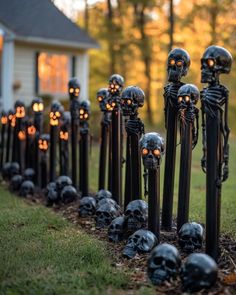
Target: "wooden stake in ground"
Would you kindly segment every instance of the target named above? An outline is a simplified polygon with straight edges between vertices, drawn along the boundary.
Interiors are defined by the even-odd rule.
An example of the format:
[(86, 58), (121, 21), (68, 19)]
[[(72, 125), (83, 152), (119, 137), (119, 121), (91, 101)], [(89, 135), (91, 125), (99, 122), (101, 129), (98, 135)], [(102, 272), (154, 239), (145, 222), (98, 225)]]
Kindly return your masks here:
[(148, 174), (148, 179), (147, 177), (148, 183), (148, 230), (152, 231), (159, 239), (160, 233), (160, 166), (162, 157), (164, 153), (164, 140), (158, 133), (152, 132), (151, 133), (147, 133), (141, 138), (140, 142), (140, 146), (143, 163), (144, 167)]
[(201, 83), (208, 83), (208, 87), (204, 88), (201, 93), (202, 111), (203, 153), (202, 163), (201, 161), (203, 171), (206, 172), (206, 253), (213, 257), (217, 261), (219, 253), (220, 212), (221, 204), (221, 192), (222, 182), (228, 178), (228, 169), (229, 147), (228, 141), (230, 130), (228, 126), (228, 91), (226, 87), (220, 84), (219, 79), (220, 74), (230, 73), (232, 62), (232, 56), (227, 50), (219, 46), (210, 46), (205, 51), (201, 60)]
[(60, 175), (69, 175), (69, 132), (71, 121), (71, 119), (70, 112), (64, 112), (62, 116), (62, 122), (60, 127), (59, 138), (59, 149), (60, 167)]
[(176, 159), (177, 129), (178, 104), (177, 99), (177, 94), (179, 89), (183, 84), (181, 81), (182, 77), (186, 75), (188, 71), (190, 64), (190, 59), (189, 55), (185, 50), (180, 48), (176, 48), (171, 51), (168, 56), (167, 66), (168, 76), (168, 83), (165, 87), (164, 91), (165, 113), (165, 126), (167, 131), (166, 138), (166, 154), (165, 161), (164, 184), (163, 195), (162, 218), (162, 227), (167, 230), (171, 230), (172, 224), (173, 205), (174, 187), (175, 163)]
[[(36, 142), (35, 140), (37, 131), (31, 119), (26, 122), (26, 138), (25, 157), (25, 168), (34, 168), (34, 170), (37, 165), (38, 167), (38, 157), (36, 157), (36, 149), (38, 149), (38, 146), (35, 146)], [(35, 170), (36, 177), (34, 178), (37, 178), (37, 175)], [(37, 172), (38, 174), (38, 169)]]
[(41, 188), (45, 188), (47, 186), (48, 182), (48, 152), (50, 140), (50, 138), (49, 134), (43, 134), (39, 136), (38, 144), (38, 148), (40, 152), (40, 184)]
[(1, 142), (0, 159), (0, 170), (2, 169), (3, 165), (4, 158), (6, 150), (5, 144), (5, 140), (6, 128), (8, 122), (8, 118), (6, 112), (3, 111), (2, 113), (1, 120)]
[(195, 106), (200, 96), (199, 91), (195, 85), (191, 84), (186, 84), (179, 89), (178, 94), (178, 100), (179, 106), (178, 115), (180, 127), (180, 140), (181, 148), (180, 163), (179, 184), (178, 201), (177, 224), (177, 231), (179, 231), (183, 224), (188, 222), (189, 216), (189, 208), (190, 190), (191, 172), (192, 150), (196, 145), (198, 140), (198, 130), (199, 126), (198, 122), (199, 112), (196, 106)]
[(6, 158), (5, 160), (6, 162), (10, 162), (11, 159), (10, 158), (12, 146), (12, 140), (15, 124), (15, 120), (16, 120), (15, 116), (15, 112), (13, 110), (9, 110), (8, 115), (8, 120), (7, 133), (7, 137), (6, 154)]

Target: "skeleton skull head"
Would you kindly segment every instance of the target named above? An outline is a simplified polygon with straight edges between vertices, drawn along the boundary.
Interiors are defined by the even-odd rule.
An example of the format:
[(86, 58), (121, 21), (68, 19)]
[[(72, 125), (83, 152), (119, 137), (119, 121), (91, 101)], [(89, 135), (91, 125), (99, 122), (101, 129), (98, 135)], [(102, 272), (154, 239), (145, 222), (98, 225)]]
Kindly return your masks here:
[(38, 145), (39, 149), (41, 152), (46, 153), (48, 151), (50, 140), (50, 135), (48, 134), (43, 134), (39, 136)]
[(168, 281), (172, 278), (174, 279), (179, 272), (180, 268), (181, 262), (180, 256), (178, 250), (172, 245), (165, 243), (162, 244), (154, 248), (148, 260), (148, 276), (151, 281), (154, 285), (159, 285), (163, 283), (164, 281)]
[(158, 133), (152, 132), (151, 133), (147, 133), (141, 138), (140, 142), (140, 146), (144, 167), (147, 169), (158, 169), (161, 163), (162, 156), (164, 153), (164, 140)]
[(124, 228), (125, 222), (125, 220), (123, 216), (122, 216), (115, 218), (111, 223), (108, 229), (108, 235), (109, 241), (114, 242), (118, 242), (123, 240), (125, 227)]
[(75, 99), (73, 98), (77, 99), (79, 98), (80, 90), (80, 83), (78, 79), (74, 77), (75, 78), (71, 78), (68, 83), (68, 90), (70, 97), (70, 99)]
[(77, 197), (78, 195), (76, 190), (72, 185), (68, 185), (64, 187), (61, 192), (60, 196), (63, 203), (66, 204), (73, 202)]
[(18, 100), (15, 103), (14, 108), (15, 106), (15, 112), (16, 118), (24, 118), (25, 116), (25, 105), (22, 101)]
[(70, 112), (63, 112), (62, 119), (62, 123), (60, 127), (60, 131), (59, 136), (61, 141), (65, 141), (67, 142), (69, 138), (69, 132), (68, 132), (70, 127), (71, 117)]
[(107, 111), (106, 104), (108, 103), (108, 99), (109, 93), (107, 88), (102, 88), (98, 90), (97, 95), (98, 96), (96, 96), (99, 103), (100, 108), (102, 112), (106, 112)]
[(63, 106), (57, 101), (54, 101), (51, 106), (51, 110), (49, 115), (50, 119), (50, 125), (53, 126), (57, 126), (59, 125), (59, 121), (61, 117), (64, 110)]
[(6, 125), (8, 121), (8, 117), (6, 112), (4, 111), (2, 111), (1, 118), (1, 123), (2, 125)]
[(152, 249), (157, 245), (158, 241), (155, 235), (150, 231), (144, 229), (140, 229), (134, 233), (129, 237), (126, 245), (123, 251), (123, 256), (124, 256), (129, 259), (133, 258), (137, 253), (146, 253), (151, 252)]
[(96, 219), (96, 227), (99, 228), (103, 228), (109, 226), (113, 219), (114, 219), (119, 216), (120, 216), (120, 212), (112, 205), (108, 204), (105, 204), (103, 205), (97, 209), (96, 214), (95, 221)]
[(100, 189), (102, 190), (99, 190), (95, 196), (96, 202), (97, 200), (97, 203), (103, 199), (108, 198), (112, 198), (112, 195), (110, 191), (104, 189)]
[(26, 180), (22, 182), (20, 189), (19, 195), (25, 197), (29, 195), (33, 195), (34, 194), (34, 190), (35, 190), (34, 184), (33, 182), (29, 180)]
[(230, 73), (232, 62), (232, 57), (229, 51), (222, 47), (213, 45), (207, 48), (204, 53), (201, 60), (201, 82), (204, 83), (211, 83), (219, 80), (219, 75), (222, 74), (226, 73), (226, 74)]
[(33, 112), (36, 113), (42, 114), (40, 113), (42, 113), (44, 109), (44, 105), (42, 99), (40, 98), (36, 98), (32, 100), (32, 104), (31, 104)]
[(2, 170), (2, 176), (4, 180), (10, 180), (14, 175), (18, 175), (20, 171), (20, 167), (18, 163), (16, 162), (8, 162), (4, 164)]
[(173, 82), (175, 83), (180, 81), (182, 77), (186, 75), (188, 71), (190, 64), (190, 58), (188, 52), (183, 49), (179, 48), (175, 48), (169, 53), (168, 58), (168, 64), (167, 68), (168, 74), (168, 80), (169, 82)]
[(109, 83), (108, 90), (111, 96), (119, 96), (121, 93), (124, 86), (124, 79), (121, 75), (117, 74), (112, 74), (109, 80)]
[(143, 107), (145, 95), (142, 89), (136, 86), (129, 86), (122, 92), (121, 99), (121, 105), (124, 116), (128, 116), (136, 114), (138, 110), (138, 108)]
[(23, 181), (23, 176), (21, 175), (15, 175), (11, 178), (10, 185), (10, 189), (13, 191), (19, 191), (22, 183)]
[(79, 211), (79, 216), (83, 218), (86, 217), (93, 216), (95, 214), (96, 210), (96, 200), (92, 197), (84, 197), (80, 200)]
[(178, 233), (178, 242), (180, 246), (184, 252), (192, 252), (197, 249), (199, 249), (202, 247), (203, 239), (203, 227), (199, 224), (195, 222), (190, 222), (192, 223), (185, 223), (181, 228)]
[(34, 169), (30, 168), (27, 168), (24, 172), (23, 174), (24, 180), (29, 180), (33, 182), (34, 182), (35, 177), (35, 173)]
[(127, 206), (125, 212), (125, 227), (127, 231), (132, 233), (142, 228), (144, 228), (147, 226), (148, 214), (148, 206), (146, 202), (142, 200), (133, 200), (135, 201), (131, 201)]
[(178, 92), (178, 101), (180, 110), (188, 108), (188, 106), (192, 105), (193, 103), (194, 105), (198, 102), (200, 95), (200, 93), (198, 89), (195, 85), (191, 84), (186, 84), (181, 87), (180, 88)]
[(59, 201), (59, 197), (58, 193), (56, 189), (56, 183), (54, 182), (50, 182), (47, 186), (45, 191), (45, 195), (47, 199), (47, 206), (51, 206), (55, 203), (56, 205)]
[(72, 181), (70, 177), (63, 175), (61, 176), (59, 176), (56, 180), (56, 188), (59, 195), (60, 196), (62, 191), (65, 186), (70, 186), (72, 185)]
[(105, 204), (109, 204), (115, 207), (116, 209), (121, 211), (121, 208), (120, 207), (114, 199), (110, 198), (104, 198), (100, 200), (97, 204), (97, 208), (98, 208)]
[(84, 101), (80, 101), (79, 106), (79, 117), (80, 121), (88, 121), (91, 112), (90, 111), (90, 101), (86, 100), (82, 100)]
[(27, 130), (26, 128), (27, 134), (27, 136), (31, 138), (34, 138), (36, 134), (36, 128), (33, 123), (32, 120), (28, 120), (28, 122), (26, 124)]
[(218, 270), (217, 265), (211, 257), (206, 254), (200, 253), (192, 253), (187, 259), (182, 267), (181, 272), (181, 278), (183, 286), (183, 291), (189, 293), (201, 291), (202, 289), (209, 288), (216, 283)]

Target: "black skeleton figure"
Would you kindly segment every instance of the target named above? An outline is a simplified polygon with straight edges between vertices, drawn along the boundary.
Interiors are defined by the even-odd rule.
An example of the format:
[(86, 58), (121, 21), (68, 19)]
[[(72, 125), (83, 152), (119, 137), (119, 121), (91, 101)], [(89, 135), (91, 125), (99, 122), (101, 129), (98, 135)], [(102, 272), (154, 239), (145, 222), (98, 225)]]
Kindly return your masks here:
[(208, 87), (204, 88), (201, 93), (202, 111), (203, 152), (203, 157), (201, 163), (203, 171), (207, 173), (206, 208), (206, 253), (210, 255), (216, 260), (217, 260), (219, 253), (220, 210), (221, 190), (222, 182), (228, 178), (228, 170), (229, 148), (228, 140), (230, 131), (228, 124), (228, 91), (226, 87), (220, 84), (219, 78), (221, 74), (226, 74), (230, 73), (232, 62), (232, 56), (225, 48), (218, 46), (210, 46), (205, 51), (201, 60), (201, 83), (208, 83)]
[(165, 122), (165, 126), (167, 130), (166, 143), (166, 151), (165, 168), (164, 179), (162, 220), (162, 227), (167, 229), (171, 229), (172, 223), (173, 200), (174, 190), (174, 181), (175, 169), (176, 151), (177, 129), (178, 105), (177, 95), (179, 88), (185, 83), (181, 82), (182, 77), (186, 76), (190, 65), (190, 59), (189, 55), (185, 50), (180, 48), (176, 48), (171, 51), (168, 56), (167, 68), (168, 76), (168, 83), (164, 89), (164, 104)]
[(142, 121), (138, 117), (138, 109), (144, 105), (144, 101), (145, 95), (142, 89), (136, 86), (129, 86), (122, 92), (121, 99), (121, 105), (122, 111), (124, 116), (129, 116), (129, 118), (126, 122), (125, 126), (127, 134), (126, 164), (126, 181), (125, 206), (132, 200), (139, 199), (141, 196), (141, 159), (139, 151), (139, 141), (140, 137), (144, 132), (144, 125)]
[(70, 112), (64, 112), (62, 116), (62, 120), (60, 128), (59, 137), (59, 145), (60, 153), (59, 151), (60, 159), (60, 174), (63, 175), (68, 175), (69, 169), (69, 133), (71, 121), (71, 117)]
[(70, 98), (70, 102), (71, 122), (71, 153), (72, 173), (72, 178), (73, 184), (76, 188), (77, 186), (77, 168), (78, 164), (77, 159), (77, 144), (78, 140), (79, 120), (79, 101), (80, 87), (80, 83), (78, 79), (76, 78), (71, 78), (68, 83), (68, 90)]
[[(101, 139), (100, 148), (99, 169), (99, 179), (98, 183), (99, 187), (99, 190), (105, 188), (105, 183), (107, 167), (106, 165), (107, 163), (107, 154), (108, 142), (110, 134), (111, 120), (111, 113), (107, 108), (108, 103), (109, 93), (107, 88), (101, 88), (97, 93), (97, 100), (98, 100), (101, 112), (103, 113), (101, 123)], [(109, 148), (109, 154), (111, 150), (111, 149), (110, 145)]]
[(88, 184), (89, 178), (89, 143), (90, 139), (89, 126), (88, 121), (90, 117), (90, 101), (86, 100), (82, 100), (79, 104), (79, 114), (80, 130), (79, 151), (79, 168), (80, 190), (82, 193), (82, 197), (87, 196), (88, 196), (89, 182)]
[(124, 81), (123, 77), (117, 74), (110, 76), (108, 89), (109, 93), (109, 99), (108, 103), (109, 107), (108, 109), (112, 112), (112, 131), (111, 144), (112, 148), (111, 159), (112, 157), (111, 164), (111, 190), (113, 197), (117, 202), (119, 204), (121, 204), (122, 200), (122, 159), (123, 141), (122, 120), (120, 108), (121, 93), (124, 85)]
[(160, 166), (163, 154), (165, 149), (164, 144), (164, 140), (158, 133), (153, 132), (143, 135), (140, 141), (140, 147), (144, 166), (145, 172), (144, 177), (145, 175), (145, 192), (146, 194), (146, 189), (147, 175), (148, 177), (148, 229), (153, 232), (156, 236), (160, 236), (160, 170)]
[(198, 131), (199, 127), (198, 118), (198, 110), (195, 105), (199, 99), (200, 95), (198, 88), (192, 84), (186, 84), (181, 87), (178, 92), (178, 106), (179, 104), (178, 114), (180, 130), (180, 137), (181, 149), (180, 162), (179, 183), (178, 202), (177, 225), (177, 230), (179, 230), (184, 223), (188, 222), (189, 214), (190, 185), (191, 177), (192, 150), (197, 143), (198, 139)]

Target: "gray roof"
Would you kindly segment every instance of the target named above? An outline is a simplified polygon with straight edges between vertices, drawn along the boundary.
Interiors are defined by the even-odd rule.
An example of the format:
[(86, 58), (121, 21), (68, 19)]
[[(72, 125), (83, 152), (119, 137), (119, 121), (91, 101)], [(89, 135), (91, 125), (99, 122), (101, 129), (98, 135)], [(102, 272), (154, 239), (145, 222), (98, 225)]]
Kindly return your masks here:
[(0, 0), (0, 22), (15, 35), (16, 40), (54, 44), (65, 46), (81, 48), (92, 48), (99, 47), (95, 40), (88, 35), (85, 31), (80, 28), (68, 18), (49, 0)]

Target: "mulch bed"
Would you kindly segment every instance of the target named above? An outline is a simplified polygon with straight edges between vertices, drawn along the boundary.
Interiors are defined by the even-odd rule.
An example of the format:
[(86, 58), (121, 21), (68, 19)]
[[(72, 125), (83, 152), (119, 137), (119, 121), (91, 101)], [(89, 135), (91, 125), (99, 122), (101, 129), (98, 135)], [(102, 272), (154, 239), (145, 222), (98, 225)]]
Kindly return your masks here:
[[(147, 277), (146, 271), (148, 254), (136, 255), (133, 259), (129, 260), (122, 256), (122, 252), (125, 245), (125, 241), (118, 243), (109, 242), (107, 236), (107, 229), (96, 229), (93, 218), (79, 218), (78, 214), (79, 200), (67, 205), (63, 204), (59, 206), (53, 206), (52, 210), (70, 221), (73, 225), (78, 227), (97, 239), (101, 240), (105, 243), (109, 253), (115, 267), (125, 273), (129, 274), (131, 277), (130, 283), (124, 287), (126, 294), (133, 294), (133, 291), (145, 286), (150, 286), (150, 283)], [(228, 235), (222, 233), (220, 238), (221, 256), (218, 263), (219, 271), (219, 278), (215, 286), (209, 290), (200, 292), (197, 294), (236, 294), (236, 242)], [(181, 287), (181, 282), (178, 277), (176, 281), (168, 282), (159, 287), (155, 287), (156, 291), (156, 294), (182, 294)], [(180, 250), (178, 245), (175, 227), (173, 225), (173, 231), (169, 232), (161, 231), (160, 242), (167, 242), (172, 244), (177, 247), (181, 255), (182, 261), (188, 256)], [(39, 191), (32, 197), (28, 197), (27, 200), (31, 203), (40, 203), (45, 205), (46, 203), (44, 195)], [(204, 248), (203, 250), (198, 252), (204, 252)]]

